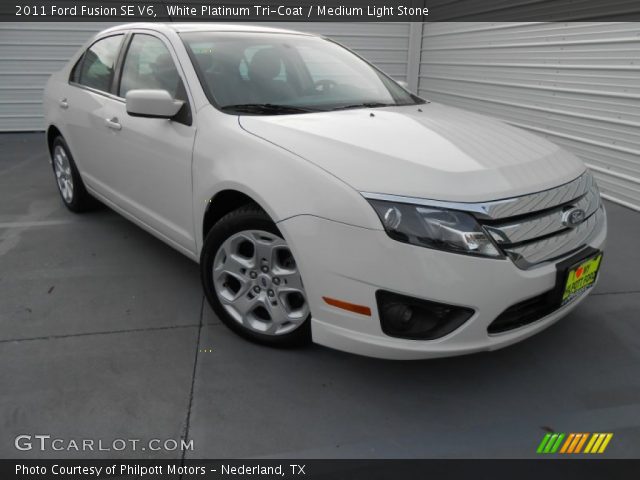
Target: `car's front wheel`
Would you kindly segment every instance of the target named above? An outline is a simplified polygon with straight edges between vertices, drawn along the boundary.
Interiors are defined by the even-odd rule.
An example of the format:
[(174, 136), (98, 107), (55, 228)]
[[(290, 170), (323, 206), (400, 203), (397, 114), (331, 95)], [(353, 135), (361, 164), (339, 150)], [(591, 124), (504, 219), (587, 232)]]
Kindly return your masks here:
[(310, 314), (306, 295), (300, 272), (290, 249), (273, 222), (265, 212), (256, 206), (245, 206), (228, 214), (213, 226), (207, 235), (201, 256), (201, 275), (206, 296), (214, 311), (229, 328), (248, 339), (273, 346), (297, 346), (310, 341)]

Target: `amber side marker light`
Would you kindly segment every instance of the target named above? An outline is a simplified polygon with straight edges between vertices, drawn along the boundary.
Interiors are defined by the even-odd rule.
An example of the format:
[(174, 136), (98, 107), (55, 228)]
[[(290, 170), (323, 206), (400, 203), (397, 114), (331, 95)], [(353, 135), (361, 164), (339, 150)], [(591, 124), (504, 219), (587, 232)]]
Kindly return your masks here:
[(366, 306), (354, 304), (347, 302), (335, 299), (328, 297), (322, 297), (325, 302), (330, 305), (335, 307), (356, 313), (367, 316), (371, 316), (371, 309)]

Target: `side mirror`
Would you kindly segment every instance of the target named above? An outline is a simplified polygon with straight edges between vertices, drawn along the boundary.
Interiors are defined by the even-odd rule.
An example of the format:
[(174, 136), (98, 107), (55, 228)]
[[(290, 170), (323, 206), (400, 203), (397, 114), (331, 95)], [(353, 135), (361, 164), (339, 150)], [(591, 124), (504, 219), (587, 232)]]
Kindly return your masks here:
[(126, 95), (126, 105), (127, 113), (132, 116), (152, 118), (173, 118), (180, 110), (185, 102), (173, 99), (169, 92), (165, 90), (130, 90)]

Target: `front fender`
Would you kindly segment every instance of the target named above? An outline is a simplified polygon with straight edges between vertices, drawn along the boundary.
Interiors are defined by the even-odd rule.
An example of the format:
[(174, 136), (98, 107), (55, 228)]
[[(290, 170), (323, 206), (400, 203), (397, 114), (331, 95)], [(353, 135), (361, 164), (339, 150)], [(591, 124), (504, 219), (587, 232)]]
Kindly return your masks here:
[(299, 156), (242, 129), (236, 116), (224, 114), (209, 106), (198, 111), (198, 133), (194, 146), (193, 163), (194, 214), (198, 252), (202, 245), (202, 222), (209, 200), (221, 191), (230, 189), (238, 191), (252, 198), (277, 222), (299, 215), (312, 215), (352, 225), (373, 229), (381, 229), (380, 221), (374, 211), (360, 193), (341, 180)]

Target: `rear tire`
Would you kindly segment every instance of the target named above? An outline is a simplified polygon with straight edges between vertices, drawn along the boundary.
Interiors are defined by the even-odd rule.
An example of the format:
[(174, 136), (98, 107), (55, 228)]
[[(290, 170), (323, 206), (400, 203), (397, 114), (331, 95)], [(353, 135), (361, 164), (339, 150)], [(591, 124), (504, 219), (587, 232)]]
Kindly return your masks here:
[(58, 190), (65, 206), (74, 213), (78, 213), (92, 210), (99, 206), (99, 202), (87, 192), (72, 155), (63, 137), (59, 136), (54, 139), (51, 149), (51, 157), (53, 170), (55, 177)]
[(227, 214), (212, 227), (205, 239), (200, 262), (202, 283), (208, 301), (217, 316), (232, 330), (243, 337), (255, 342), (276, 347), (294, 347), (309, 343), (311, 339), (309, 308), (301, 277), (291, 251), (274, 223), (264, 211), (255, 205), (247, 205)]

